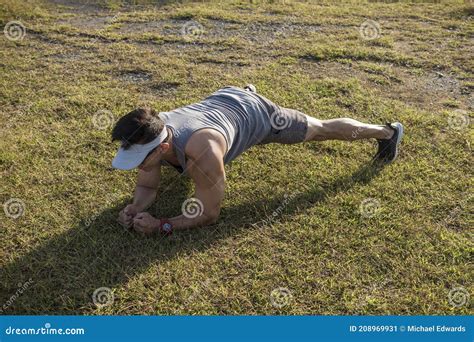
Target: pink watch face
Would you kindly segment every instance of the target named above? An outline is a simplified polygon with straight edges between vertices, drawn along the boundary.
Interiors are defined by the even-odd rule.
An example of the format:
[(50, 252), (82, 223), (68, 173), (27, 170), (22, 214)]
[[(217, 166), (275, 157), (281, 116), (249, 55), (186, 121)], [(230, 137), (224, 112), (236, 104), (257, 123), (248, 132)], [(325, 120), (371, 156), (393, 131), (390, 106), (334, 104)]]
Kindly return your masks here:
[(171, 232), (172, 229), (172, 225), (169, 223), (164, 223), (162, 226), (163, 231), (167, 233)]

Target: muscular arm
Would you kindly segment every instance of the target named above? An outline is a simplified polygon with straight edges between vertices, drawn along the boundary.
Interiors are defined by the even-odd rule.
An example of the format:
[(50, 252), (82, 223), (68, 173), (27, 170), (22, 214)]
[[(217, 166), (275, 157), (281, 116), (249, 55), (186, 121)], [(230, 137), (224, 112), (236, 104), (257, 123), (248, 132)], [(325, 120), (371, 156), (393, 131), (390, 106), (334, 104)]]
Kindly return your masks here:
[[(195, 193), (194, 197), (198, 200), (193, 205), (200, 206), (199, 211), (200, 215), (190, 215), (185, 212), (178, 216), (169, 219), (173, 226), (173, 230), (177, 230), (207, 225), (214, 223), (217, 219), (219, 215), (222, 201), (224, 196), (225, 182), (225, 174), (223, 161), (226, 148), (226, 142), (223, 136), (218, 132), (211, 130), (203, 129), (193, 135), (189, 140), (186, 147), (186, 155), (188, 158), (186, 169), (187, 173), (193, 180), (195, 184)], [(160, 220), (147, 213), (141, 212), (136, 215), (133, 220), (134, 229), (138, 232), (146, 234), (150, 234), (160, 229)], [(136, 201), (143, 206), (148, 200), (156, 195), (156, 190), (152, 191), (151, 189), (156, 189), (157, 184), (153, 183), (140, 183), (142, 187), (139, 190), (137, 186)], [(151, 179), (158, 179), (155, 176)], [(145, 179), (150, 180), (149, 176)]]
[(139, 212), (145, 210), (152, 204), (156, 197), (161, 175), (161, 167), (157, 167), (148, 172), (140, 169), (139, 168), (137, 182), (134, 195), (133, 204)]
[(195, 193), (194, 197), (198, 200), (195, 206), (203, 206), (200, 208), (201, 215), (194, 217), (189, 217), (190, 215), (186, 215), (186, 211), (181, 215), (171, 218), (170, 220), (176, 230), (200, 226), (208, 225), (216, 222), (220, 213), (221, 205), (224, 196), (225, 188), (225, 174), (223, 160), (223, 153), (221, 149), (215, 142), (211, 142), (209, 146), (204, 153), (200, 152), (200, 156), (196, 159), (189, 159), (187, 166), (187, 172), (193, 180), (195, 184)]
[(135, 190), (133, 202), (120, 211), (118, 221), (123, 227), (131, 227), (133, 224), (133, 220), (136, 215), (150, 206), (154, 200), (155, 200), (160, 179), (161, 171), (160, 167), (151, 169), (151, 171), (145, 171), (139, 168), (137, 182)]

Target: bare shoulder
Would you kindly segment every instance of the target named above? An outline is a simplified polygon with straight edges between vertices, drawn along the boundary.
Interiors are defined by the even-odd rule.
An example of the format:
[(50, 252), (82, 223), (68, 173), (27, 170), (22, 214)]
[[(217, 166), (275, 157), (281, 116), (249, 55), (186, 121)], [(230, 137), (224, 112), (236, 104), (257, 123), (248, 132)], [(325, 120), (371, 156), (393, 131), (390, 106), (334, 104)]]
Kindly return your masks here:
[(223, 159), (226, 152), (227, 146), (226, 140), (221, 133), (213, 129), (201, 129), (193, 134), (189, 139), (187, 143), (185, 148), (185, 152), (188, 157), (196, 162), (202, 161), (200, 159), (207, 160), (210, 158), (219, 158)]

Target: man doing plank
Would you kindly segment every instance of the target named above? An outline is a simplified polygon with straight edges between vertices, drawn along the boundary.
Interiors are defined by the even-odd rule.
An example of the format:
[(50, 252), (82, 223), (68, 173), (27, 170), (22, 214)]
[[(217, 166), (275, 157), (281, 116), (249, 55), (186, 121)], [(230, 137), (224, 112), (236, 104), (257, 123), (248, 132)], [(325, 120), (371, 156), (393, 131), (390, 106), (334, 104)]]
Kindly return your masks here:
[[(396, 159), (400, 142), (403, 135), (403, 126), (397, 122), (384, 125), (367, 124), (348, 118), (320, 120), (293, 109), (281, 107), (258, 93), (253, 85), (249, 85), (244, 88), (229, 86), (218, 90), (200, 102), (192, 104), (167, 112), (160, 112), (147, 108), (135, 109), (118, 120), (112, 132), (112, 139), (121, 141), (121, 145), (112, 163), (115, 168), (127, 170), (139, 167), (138, 176), (133, 202), (125, 207), (119, 214), (119, 222), (126, 227), (133, 227), (136, 231), (147, 234), (158, 232), (169, 234), (175, 230), (212, 224), (218, 219), (225, 190), (225, 171), (224, 166), (252, 146), (269, 143), (292, 144), (310, 141), (377, 139), (378, 149), (374, 159), (382, 162), (389, 163)], [(195, 199), (200, 207), (199, 215), (180, 215), (170, 218), (155, 218), (145, 211), (155, 200), (160, 179), (161, 166), (174, 167), (178, 172), (187, 174), (195, 183)]]

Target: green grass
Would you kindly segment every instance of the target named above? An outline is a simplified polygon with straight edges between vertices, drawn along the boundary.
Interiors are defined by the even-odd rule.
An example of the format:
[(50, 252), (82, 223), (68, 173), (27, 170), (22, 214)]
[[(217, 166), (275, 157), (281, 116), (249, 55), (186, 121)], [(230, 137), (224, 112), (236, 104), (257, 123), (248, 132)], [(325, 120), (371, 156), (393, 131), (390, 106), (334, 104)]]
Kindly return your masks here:
[[(0, 36), (1, 193), (2, 204), (14, 197), (24, 202), (24, 214), (16, 219), (4, 215), (1, 220), (0, 310), (12, 314), (474, 314), (470, 302), (456, 308), (448, 302), (450, 289), (462, 287), (473, 296), (472, 171), (472, 129), (463, 123), (472, 113), (473, 60), (472, 55), (473, 7), (462, 2), (433, 4), (423, 3), (336, 3), (237, 1), (223, 6), (217, 2), (167, 2), (159, 7), (143, 1), (135, 5), (113, 1), (84, 6), (54, 5), (47, 2), (0, 0), (0, 24), (19, 19), (27, 29), (25, 38), (14, 42)], [(269, 145), (251, 149), (227, 167), (227, 189), (221, 217), (214, 226), (178, 233), (170, 238), (144, 238), (123, 230), (114, 222), (119, 210), (131, 200), (136, 173), (113, 171), (110, 164), (117, 146), (110, 143), (110, 126), (100, 131), (91, 120), (99, 110), (112, 112), (115, 119), (139, 105), (149, 104), (161, 112), (198, 101), (221, 86), (254, 83), (260, 93), (281, 105), (295, 108), (321, 119), (349, 117), (372, 123), (400, 120), (407, 128), (399, 161), (378, 171), (367, 167), (376, 147), (373, 142), (321, 142), (291, 146)], [(149, 211), (156, 216), (178, 215), (182, 201), (193, 194), (191, 182), (166, 169), (159, 199)], [(373, 40), (362, 40), (358, 28), (367, 18), (379, 22), (382, 36)], [(115, 295), (113, 304), (98, 308), (91, 299), (95, 288), (109, 287)], [(279, 287), (287, 288), (293, 297), (281, 308), (271, 305), (270, 292)], [(180, 28), (190, 19), (202, 24), (203, 35), (185, 37)], [(373, 217), (364, 217), (358, 208), (365, 199), (374, 199), (380, 208)], [(30, 278), (31, 282), (21, 294), (10, 300)]]

